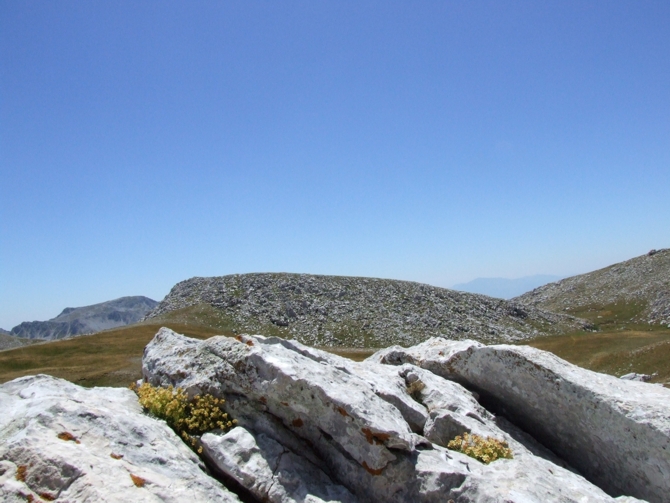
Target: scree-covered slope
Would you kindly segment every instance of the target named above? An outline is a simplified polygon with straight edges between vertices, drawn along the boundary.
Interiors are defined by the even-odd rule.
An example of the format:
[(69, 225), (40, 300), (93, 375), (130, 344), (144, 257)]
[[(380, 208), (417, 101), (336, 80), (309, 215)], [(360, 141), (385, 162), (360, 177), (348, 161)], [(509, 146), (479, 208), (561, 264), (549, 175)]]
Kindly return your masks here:
[(670, 249), (651, 250), (644, 255), (585, 274), (571, 277), (538, 288), (513, 299), (516, 303), (558, 312), (569, 312), (587, 315), (591, 312), (596, 314), (604, 310), (617, 313), (621, 321), (670, 325)]
[(521, 340), (544, 334), (562, 333), (583, 328), (585, 322), (576, 318), (481, 295), (465, 293), (412, 282), (369, 278), (277, 273), (258, 273), (205, 278), (194, 278), (178, 283), (165, 298), (145, 319), (155, 321), (183, 312), (187, 313), (190, 306), (208, 305), (214, 308), (227, 327), (240, 333), (255, 333), (293, 338), (309, 345), (365, 347), (383, 347), (393, 344), (414, 344), (435, 335), (456, 339), (475, 339), (486, 342), (501, 342)]

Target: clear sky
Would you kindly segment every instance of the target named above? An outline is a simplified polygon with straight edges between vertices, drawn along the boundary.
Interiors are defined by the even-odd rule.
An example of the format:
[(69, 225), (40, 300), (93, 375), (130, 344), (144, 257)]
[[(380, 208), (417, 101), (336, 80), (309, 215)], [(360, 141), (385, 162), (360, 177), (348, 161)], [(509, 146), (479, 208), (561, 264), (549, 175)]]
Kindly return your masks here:
[(565, 276), (596, 269), (670, 244), (670, 1), (657, 1), (313, 1), (187, 1), (42, 2), (0, 1), (0, 327), (8, 329), (22, 321), (53, 318), (65, 307), (87, 305), (127, 295), (145, 295), (160, 300), (176, 282), (195, 276), (274, 271), (397, 278), (445, 286), (479, 277), (517, 277), (541, 273)]

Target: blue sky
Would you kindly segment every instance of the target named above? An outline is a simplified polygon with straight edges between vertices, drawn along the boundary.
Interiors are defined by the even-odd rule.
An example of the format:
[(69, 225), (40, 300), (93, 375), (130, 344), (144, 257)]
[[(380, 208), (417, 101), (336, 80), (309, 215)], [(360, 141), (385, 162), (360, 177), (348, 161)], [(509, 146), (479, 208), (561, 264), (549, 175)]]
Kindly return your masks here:
[(89, 2), (0, 2), (0, 327), (8, 329), (22, 321), (51, 318), (67, 306), (81, 306), (132, 294), (161, 299), (176, 282), (194, 276), (277, 271), (398, 278), (446, 286), (480, 277), (517, 277), (534, 274), (568, 275), (590, 271), (670, 244), (670, 1), (575, 1), (409, 2), (379, 1), (203, 2)]

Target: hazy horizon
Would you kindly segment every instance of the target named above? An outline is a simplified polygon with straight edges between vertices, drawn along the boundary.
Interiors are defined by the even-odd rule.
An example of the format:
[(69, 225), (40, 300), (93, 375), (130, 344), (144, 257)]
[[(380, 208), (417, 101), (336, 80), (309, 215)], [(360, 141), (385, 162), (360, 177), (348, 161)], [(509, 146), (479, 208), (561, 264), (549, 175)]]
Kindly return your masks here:
[(19, 0), (0, 3), (0, 325), (8, 330), (20, 322), (53, 318), (64, 308), (89, 305), (129, 295), (144, 295), (159, 301), (176, 282), (192, 277), (263, 271), (280, 271), (411, 280), (446, 287), (481, 277), (516, 278), (538, 274), (568, 276), (587, 272), (668, 246), (670, 168), (670, 3), (657, 1), (517, 2), (290, 2), (86, 2), (67, 0), (45, 4)]

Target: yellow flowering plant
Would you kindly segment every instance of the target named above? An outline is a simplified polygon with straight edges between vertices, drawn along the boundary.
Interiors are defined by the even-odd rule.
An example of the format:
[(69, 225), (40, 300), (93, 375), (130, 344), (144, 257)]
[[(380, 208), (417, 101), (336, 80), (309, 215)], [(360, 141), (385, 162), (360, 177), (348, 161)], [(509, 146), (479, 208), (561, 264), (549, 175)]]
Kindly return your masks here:
[(461, 452), (482, 462), (488, 464), (498, 459), (504, 458), (509, 459), (513, 458), (512, 452), (507, 443), (507, 442), (498, 440), (492, 437), (485, 438), (475, 434), (464, 433), (462, 436), (457, 436), (447, 444), (447, 448)]
[[(185, 391), (180, 388), (175, 388), (171, 385), (166, 388), (155, 387), (148, 383), (144, 383), (138, 387), (134, 383), (131, 387), (137, 394), (141, 405), (154, 416), (165, 420), (172, 429), (194, 448), (197, 444), (197, 437), (209, 431), (216, 429), (226, 430), (234, 425), (237, 421), (229, 419), (227, 414), (223, 412), (222, 407), (225, 401), (209, 394), (197, 395), (190, 402)], [(203, 452), (201, 446), (197, 453)]]

